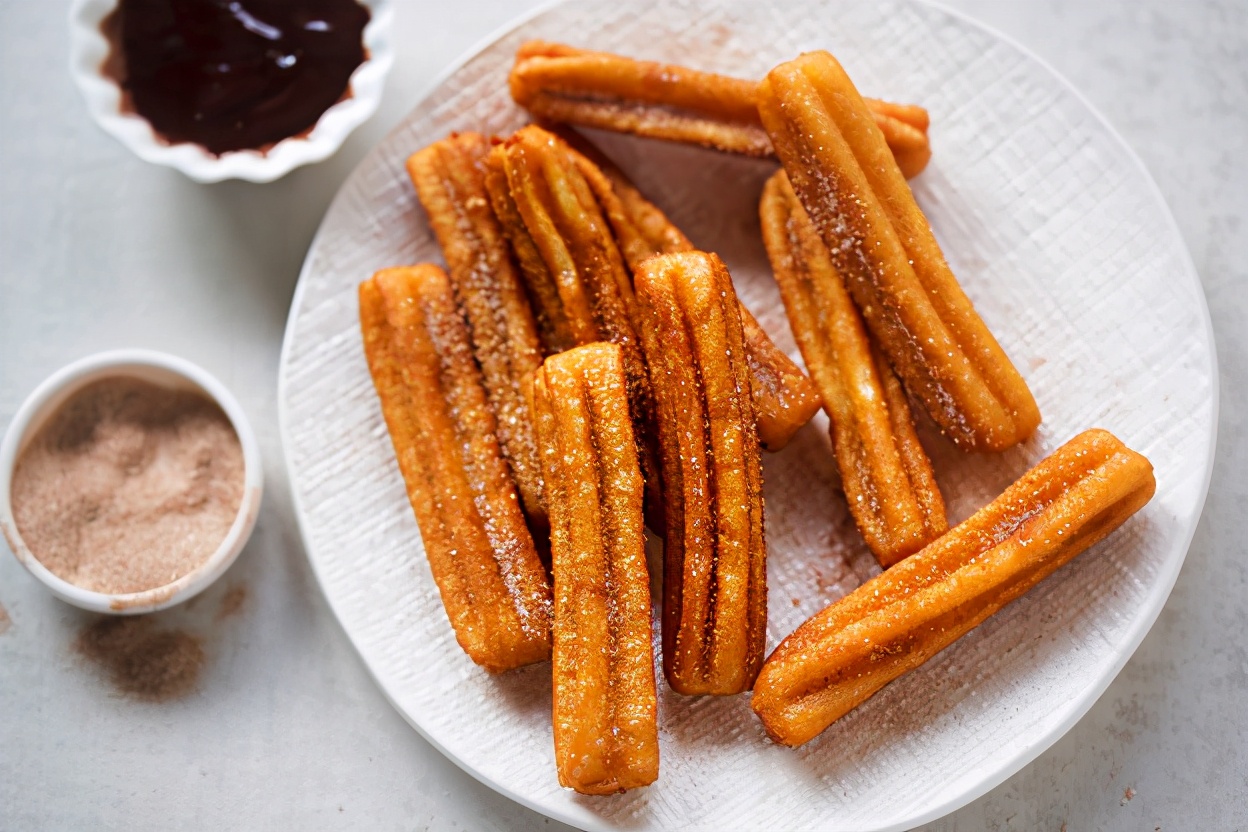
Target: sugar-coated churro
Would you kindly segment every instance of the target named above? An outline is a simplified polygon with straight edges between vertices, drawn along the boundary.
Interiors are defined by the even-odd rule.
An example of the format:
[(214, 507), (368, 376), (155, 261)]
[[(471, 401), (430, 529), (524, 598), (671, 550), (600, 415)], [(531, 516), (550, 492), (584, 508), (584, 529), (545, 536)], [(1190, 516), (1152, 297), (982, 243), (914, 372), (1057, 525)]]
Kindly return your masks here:
[(643, 487), (629, 409), (620, 347), (599, 341), (548, 358), (534, 379), (534, 398), (551, 530), (552, 568), (554, 583), (553, 667), (553, 709), (555, 752), (560, 784), (585, 794), (607, 794), (649, 784), (657, 778), (659, 765), (649, 583), (642, 520)]
[(491, 208), (485, 184), (486, 158), (491, 144), (478, 133), (458, 133), (414, 153), (407, 161), (407, 169), (442, 249), (457, 298), (467, 315), (474, 350), (497, 421), (500, 444), (514, 475), (526, 513), (539, 532), (545, 527), (545, 511), (542, 505), (540, 473), (533, 436), (532, 417), (527, 391), (542, 357), (536, 326), (526, 293), (501, 228)]
[(773, 341), (744, 304), (739, 304), (744, 341), (746, 362), (749, 369), (750, 389), (756, 420), (757, 433), (763, 449), (776, 452), (786, 446), (795, 433), (811, 419), (820, 406), (820, 398), (813, 382)]
[(655, 256), (644, 262), (635, 278), (651, 379), (654, 388), (667, 518), (664, 553), (663, 656), (665, 673), (673, 689), (685, 694), (735, 694), (750, 688), (763, 658), (766, 632), (766, 561), (760, 452), (755, 432), (739, 308), (729, 274), (717, 255), (695, 252)]
[[(756, 82), (657, 62), (639, 60), (542, 41), (529, 41), (519, 47), (509, 81), (512, 98), (538, 118), (699, 145), (751, 156), (772, 156), (771, 142), (759, 119), (756, 103)], [(925, 108), (868, 99), (872, 119), (880, 126), (899, 165), (907, 177), (915, 176), (925, 168), (931, 154), (927, 133), (929, 118)]]
[(922, 548), (947, 530), (944, 504), (928, 459), (917, 438), (907, 398), (891, 369), (881, 361), (869, 342), (863, 322), (828, 251), (791, 188), (783, 171), (778, 171), (765, 185), (759, 209), (764, 241), (794, 334), (829, 417), (833, 447), (849, 509), (873, 554), (885, 568)]
[[(643, 261), (654, 255), (697, 250), (691, 241), (598, 149), (574, 131), (567, 129), (557, 132), (576, 152), (581, 170), (607, 216), (631, 272), (635, 274)], [(782, 449), (797, 431), (809, 421), (819, 406), (818, 395), (810, 379), (773, 341), (745, 306), (741, 303), (741, 317), (758, 435), (765, 449), (773, 451)]]
[(487, 158), (485, 183), (495, 215), (516, 256), (528, 294), (543, 349), (547, 355), (564, 351), (577, 344), (572, 337), (568, 320), (559, 297), (558, 285), (526, 227), (509, 187), (505, 167), (505, 149), (501, 143), (494, 146)]
[(620, 346), (643, 473), (648, 488), (647, 513), (658, 526), (663, 506), (653, 449), (652, 396), (642, 348), (637, 335), (637, 321), (632, 280), (610, 228), (570, 148), (560, 138), (533, 124), (518, 131), (503, 144), (502, 163), (512, 198), (537, 251), (555, 281), (571, 339), (576, 345), (607, 340)]
[(1068, 561), (1113, 531), (1151, 498), (1156, 486), (1150, 462), (1104, 430), (1090, 430), (1075, 437), (1013, 484), (993, 502), (919, 552), (872, 579), (801, 625), (768, 657), (756, 683), (752, 706), (773, 739), (788, 746), (808, 741), (898, 676), (913, 670)]
[(493, 673), (544, 660), (550, 656), (551, 591), (522, 512), (516, 490), (496, 437), (497, 421), (486, 394), (466, 326), (456, 305), (450, 284), (440, 268), (426, 265), (383, 270), (359, 286), (360, 319), (365, 353), (430, 566), (458, 642), (472, 660)]
[(881, 351), (910, 390), (949, 437), (969, 450), (1002, 450), (1027, 438), (1040, 422), (1040, 414), (1028, 387), (974, 308), (950, 270), (928, 224), (863, 101), (835, 58), (825, 52), (813, 52), (773, 69), (759, 87), (759, 113), (793, 187), (832, 255)]

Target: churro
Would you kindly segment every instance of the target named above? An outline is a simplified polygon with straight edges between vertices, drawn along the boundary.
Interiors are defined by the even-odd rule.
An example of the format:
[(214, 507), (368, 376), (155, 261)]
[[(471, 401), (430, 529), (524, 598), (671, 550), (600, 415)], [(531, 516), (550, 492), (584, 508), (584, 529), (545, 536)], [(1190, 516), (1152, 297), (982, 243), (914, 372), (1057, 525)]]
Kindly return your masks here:
[(732, 694), (750, 689), (764, 656), (766, 617), (766, 565), (760, 452), (755, 432), (739, 308), (728, 271), (716, 255), (697, 252), (655, 256), (642, 264), (636, 279), (651, 381), (655, 394), (667, 519), (664, 553), (663, 664), (670, 686), (685, 694)]
[(863, 585), (801, 625), (768, 657), (756, 683), (752, 706), (773, 739), (787, 745), (801, 745), (899, 676), (913, 670), (1068, 561), (1113, 531), (1150, 499), (1156, 488), (1151, 463), (1104, 430), (1091, 430), (1077, 436), (1022, 477), (993, 502), (931, 544)]
[[(621, 170), (594, 146), (574, 131), (565, 129), (557, 133), (574, 149), (581, 170), (607, 216), (630, 271), (635, 274), (643, 261), (656, 254), (695, 251), (695, 247), (658, 207), (649, 201)], [(818, 395), (810, 379), (773, 341), (742, 303), (740, 309), (758, 435), (765, 450), (776, 451), (784, 447), (796, 432), (807, 423), (819, 406)]]
[(553, 662), (553, 710), (555, 753), (560, 784), (585, 794), (607, 794), (649, 784), (657, 778), (659, 765), (649, 583), (642, 521), (643, 485), (632, 427), (620, 346), (600, 341), (547, 358), (534, 380), (534, 399), (551, 530), (552, 566), (554, 585)]
[(468, 318), (475, 357), (480, 365), (489, 399), (497, 418), (499, 441), (516, 481), (525, 511), (540, 533), (546, 523), (528, 393), (532, 374), (540, 364), (542, 355), (536, 327), (526, 294), (501, 228), (491, 208), (485, 184), (485, 161), (491, 144), (478, 133), (458, 133), (414, 153), (407, 161), (407, 170), (443, 252), (456, 296)]
[[(651, 61), (644, 61), (542, 41), (529, 41), (520, 46), (508, 83), (514, 100), (541, 119), (705, 146), (749, 156), (770, 156), (775, 152), (757, 114), (757, 82)], [(931, 152), (927, 133), (929, 118), (923, 107), (868, 100), (873, 120), (882, 128), (899, 165), (909, 178), (916, 175), (927, 165)]]
[(436, 265), (385, 269), (359, 286), (360, 321), (367, 360), (433, 576), (459, 643), (473, 661), (494, 673), (547, 659), (550, 655), (551, 595), (545, 572), (520, 507), (517, 492), (497, 439), (497, 420), (487, 398), (468, 333), (445, 274)]
[(562, 125), (550, 125), (547, 129), (566, 143), (571, 150), (579, 168), (593, 192), (610, 224), (623, 256), (632, 272), (640, 262), (657, 253), (671, 253), (695, 250), (695, 246), (658, 206), (651, 202), (607, 155), (578, 131)]
[(1029, 389), (957, 283), (927, 223), (864, 102), (836, 60), (827, 52), (813, 52), (773, 69), (759, 87), (759, 113), (793, 187), (828, 248), (879, 347), (912, 394), (922, 401), (931, 417), (955, 443), (972, 450), (1002, 450), (1027, 438), (1040, 422), (1040, 415)]
[(864, 324), (827, 249), (781, 170), (767, 181), (759, 207), (764, 242), (795, 337), (830, 420), (832, 442), (849, 510), (870, 549), (885, 569), (922, 548), (947, 530), (945, 507), (929, 461), (918, 440), (906, 396), (891, 369), (878, 356), (868, 339)]
[(820, 397), (812, 381), (774, 342), (745, 306), (739, 303), (739, 310), (743, 332), (746, 364), (749, 370), (750, 389), (756, 421), (757, 434), (763, 448), (769, 451), (777, 451), (786, 446), (795, 433), (811, 419), (820, 406)]
[(637, 335), (636, 305), (630, 276), (610, 228), (571, 150), (560, 138), (532, 124), (518, 131), (504, 143), (501, 159), (512, 198), (537, 251), (555, 281), (570, 338), (576, 345), (607, 340), (620, 346), (627, 385), (643, 475), (648, 488), (647, 515), (661, 528), (662, 498), (652, 444), (652, 396), (642, 347)]
[(495, 215), (505, 236), (510, 243), (523, 277), (544, 352), (548, 355), (564, 351), (576, 345), (571, 333), (569, 322), (559, 297), (558, 285), (526, 227), (509, 187), (505, 167), (505, 149), (501, 143), (494, 146), (487, 158), (485, 183)]

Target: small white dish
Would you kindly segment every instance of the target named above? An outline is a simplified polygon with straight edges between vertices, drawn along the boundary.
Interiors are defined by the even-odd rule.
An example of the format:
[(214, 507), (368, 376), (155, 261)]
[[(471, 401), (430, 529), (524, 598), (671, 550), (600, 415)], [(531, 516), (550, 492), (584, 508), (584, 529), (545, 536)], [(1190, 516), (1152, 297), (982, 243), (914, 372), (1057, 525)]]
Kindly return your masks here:
[(136, 114), (121, 111), (121, 88), (102, 71), (110, 46), (100, 26), (117, 5), (117, 0), (74, 0), (70, 13), (70, 70), (94, 120), (144, 161), (175, 168), (197, 182), (211, 183), (234, 178), (260, 183), (276, 180), (296, 167), (324, 160), (336, 151), (352, 131), (374, 113), (380, 101), (385, 78), (393, 62), (390, 35), (393, 13), (390, 0), (358, 0), (372, 14), (362, 36), (369, 58), (355, 70), (350, 80), (350, 95), (327, 110), (307, 135), (287, 138), (264, 153), (254, 150), (235, 151), (216, 156), (194, 143), (169, 144), (157, 136), (148, 121)]
[[(96, 612), (126, 615), (154, 612), (185, 601), (205, 590), (232, 565), (248, 540), (257, 519), (263, 491), (262, 461), (256, 437), (237, 400), (221, 383), (203, 369), (176, 356), (144, 349), (128, 349), (98, 353), (69, 364), (41, 383), (19, 409), (0, 443), (0, 528), (18, 561), (59, 598), (77, 607)], [(244, 493), (237, 515), (217, 550), (197, 568), (169, 584), (133, 593), (109, 594), (81, 588), (52, 573), (25, 544), (14, 520), (10, 498), (11, 479), (20, 454), (36, 433), (68, 398), (88, 384), (106, 377), (129, 376), (168, 388), (193, 390), (216, 402), (225, 413), (239, 439), (244, 461)]]

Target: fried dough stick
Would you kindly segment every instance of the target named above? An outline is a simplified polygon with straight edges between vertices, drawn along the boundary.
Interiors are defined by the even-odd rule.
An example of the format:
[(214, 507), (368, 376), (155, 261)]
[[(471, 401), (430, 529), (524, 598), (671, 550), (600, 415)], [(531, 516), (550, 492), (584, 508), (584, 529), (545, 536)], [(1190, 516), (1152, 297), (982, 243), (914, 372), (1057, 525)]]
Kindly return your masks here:
[(469, 335), (444, 272), (434, 265), (423, 265), (382, 270), (359, 286), (360, 318), (365, 354), (434, 578), (458, 642), (473, 661), (493, 673), (544, 660), (550, 656), (551, 595), (545, 572), (524, 519), (514, 484), (496, 438), (496, 425), (471, 348)]
[(555, 753), (560, 783), (584, 794), (609, 794), (654, 782), (659, 765), (649, 583), (642, 520), (643, 486), (632, 428), (620, 347), (599, 341), (548, 358), (534, 379), (534, 397), (545, 485), (551, 521), (555, 608), (553, 631), (553, 709)]
[(760, 87), (758, 110), (794, 189), (830, 251), (882, 353), (946, 435), (965, 449), (998, 451), (1009, 447), (1031, 435), (1041, 418), (1030, 391), (953, 276), (927, 222), (858, 93), (834, 57), (825, 52), (814, 52), (772, 69)]
[(445, 257), (456, 296), (467, 316), (474, 350), (497, 421), (499, 441), (517, 484), (525, 511), (538, 535), (543, 534), (546, 524), (528, 392), (532, 374), (540, 365), (542, 356), (536, 326), (524, 288), (501, 229), (491, 209), (485, 185), (485, 159), (491, 144), (477, 133), (459, 133), (437, 142), (410, 156), (406, 167)]
[(630, 410), (638, 442), (642, 473), (647, 485), (647, 512), (659, 529), (663, 504), (653, 446), (653, 400), (637, 326), (635, 302), (631, 278), (609, 227), (570, 149), (561, 139), (532, 124), (517, 132), (503, 144), (502, 161), (509, 189), (528, 234), (555, 284), (571, 342), (579, 345), (606, 340), (619, 345), (629, 394)]
[(651, 380), (656, 398), (667, 521), (664, 552), (663, 654), (665, 674), (674, 690), (687, 694), (735, 694), (750, 688), (762, 662), (766, 636), (766, 564), (760, 451), (754, 430), (739, 308), (728, 272), (716, 255), (699, 252), (655, 256), (644, 262), (636, 278)]
[(1156, 488), (1151, 463), (1104, 430), (1091, 430), (1077, 436), (1022, 477), (993, 502), (919, 552), (871, 580), (801, 625), (768, 657), (756, 684), (752, 705), (772, 739), (792, 747), (807, 742), (894, 679), (919, 666), (1068, 561), (1113, 531), (1150, 499)]
[[(682, 67), (540, 41), (529, 41), (519, 47), (509, 80), (512, 98), (538, 118), (710, 147), (724, 151), (759, 157), (775, 154), (757, 113), (755, 82)], [(929, 117), (925, 108), (867, 99), (870, 115), (885, 135), (892, 153), (908, 178), (922, 172), (932, 154), (928, 137)]]
[[(566, 129), (558, 132), (578, 155), (578, 164), (608, 218), (631, 272), (635, 275), (644, 260), (656, 254), (695, 251), (695, 247), (658, 207), (647, 200), (625, 174), (597, 148), (574, 131)], [(778, 348), (745, 306), (741, 303), (740, 310), (758, 434), (764, 448), (770, 451), (780, 450), (813, 415), (820, 405), (818, 395), (812, 382), (793, 361)]]
[(763, 238), (793, 331), (830, 420), (832, 442), (850, 512), (873, 554), (885, 569), (922, 548), (948, 530), (945, 507), (929, 461), (915, 433), (909, 402), (895, 375), (871, 346), (863, 322), (828, 252), (781, 170), (767, 181), (759, 208)]
[(542, 254), (527, 229), (508, 184), (505, 159), (506, 149), (502, 144), (496, 144), (487, 157), (485, 183), (495, 215), (516, 257), (534, 315), (543, 351), (547, 355), (555, 354), (576, 346), (567, 316), (560, 301), (558, 284), (543, 260)]

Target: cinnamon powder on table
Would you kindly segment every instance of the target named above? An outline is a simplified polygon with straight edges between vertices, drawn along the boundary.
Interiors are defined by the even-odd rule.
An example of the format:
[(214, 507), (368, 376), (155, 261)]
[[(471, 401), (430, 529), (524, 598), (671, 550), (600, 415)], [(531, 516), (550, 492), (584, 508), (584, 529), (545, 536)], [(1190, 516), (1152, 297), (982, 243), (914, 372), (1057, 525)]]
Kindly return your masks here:
[(110, 594), (130, 593), (167, 585), (190, 572), (209, 558), (224, 540), (240, 508), (244, 489), (244, 466), (241, 444), (228, 418), (214, 402), (197, 392), (167, 389), (132, 377), (118, 376), (99, 380), (79, 390), (62, 405), (21, 453), (13, 474), (11, 496), (14, 519), (26, 547), (50, 571), (78, 587)]
[(151, 616), (107, 617), (97, 620), (81, 632), (75, 646), (80, 653), (104, 669), (119, 692), (148, 702), (163, 702), (184, 696), (195, 689), (205, 658), (204, 650), (200, 638), (180, 630), (159, 628)]

